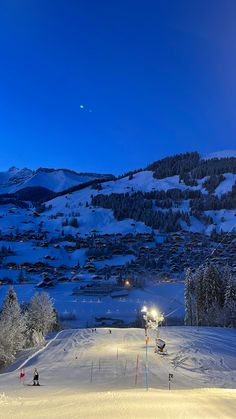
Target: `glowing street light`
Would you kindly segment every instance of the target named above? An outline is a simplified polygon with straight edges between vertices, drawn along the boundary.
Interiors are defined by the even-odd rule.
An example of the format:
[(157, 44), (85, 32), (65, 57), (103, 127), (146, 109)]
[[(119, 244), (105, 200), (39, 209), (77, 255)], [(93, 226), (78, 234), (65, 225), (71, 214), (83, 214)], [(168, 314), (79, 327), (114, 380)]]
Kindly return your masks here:
[(156, 319), (158, 317), (158, 313), (154, 308), (152, 311), (151, 309), (151, 314), (153, 318), (154, 319)]
[(149, 343), (148, 329), (151, 328), (156, 330), (157, 335), (156, 340), (158, 336), (158, 329), (159, 323), (163, 321), (164, 320), (164, 316), (157, 309), (153, 308), (152, 307), (150, 311), (146, 306), (143, 306), (141, 310), (142, 314), (143, 313), (143, 318), (145, 321), (145, 332), (146, 340), (145, 338), (146, 348), (146, 360), (145, 364), (146, 378), (146, 390), (148, 390), (149, 384), (149, 379), (148, 372), (149, 374), (148, 363), (148, 341)]

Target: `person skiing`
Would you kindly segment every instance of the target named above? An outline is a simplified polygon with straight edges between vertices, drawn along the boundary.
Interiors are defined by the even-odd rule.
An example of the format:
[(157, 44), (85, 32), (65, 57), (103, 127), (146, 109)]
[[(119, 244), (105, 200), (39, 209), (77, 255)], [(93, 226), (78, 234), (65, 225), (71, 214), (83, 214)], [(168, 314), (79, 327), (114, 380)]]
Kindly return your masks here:
[(39, 386), (40, 385), (39, 382), (39, 374), (37, 369), (35, 368), (34, 372), (33, 383), (34, 387), (35, 385)]
[(25, 376), (25, 371), (26, 370), (22, 369), (21, 368), (19, 376), (20, 382), (24, 384)]

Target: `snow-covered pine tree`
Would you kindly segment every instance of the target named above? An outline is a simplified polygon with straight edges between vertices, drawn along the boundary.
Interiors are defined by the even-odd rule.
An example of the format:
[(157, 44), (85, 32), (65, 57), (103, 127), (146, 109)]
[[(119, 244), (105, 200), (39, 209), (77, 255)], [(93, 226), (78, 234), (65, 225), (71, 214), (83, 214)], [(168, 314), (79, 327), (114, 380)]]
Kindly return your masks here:
[(204, 278), (207, 282), (209, 285), (209, 291), (210, 291), (208, 296), (209, 298), (209, 306), (213, 303), (217, 302), (220, 304), (222, 300), (222, 294), (221, 296), (222, 286), (221, 275), (218, 268), (213, 264), (211, 263), (207, 263), (205, 267), (204, 274)]
[(25, 343), (26, 321), (26, 317), (21, 311), (16, 294), (13, 288), (10, 288), (4, 300), (2, 309), (0, 317), (0, 343), (1, 351), (3, 356), (2, 363), (6, 363), (14, 359), (15, 354), (24, 347)]
[(56, 320), (56, 317), (53, 305), (53, 302), (49, 295), (45, 292), (40, 293), (36, 293), (32, 298), (29, 305), (28, 314), (28, 323), (30, 332), (35, 335), (35, 331), (39, 335), (46, 336), (50, 330), (51, 331)]
[(195, 307), (196, 319), (196, 325), (199, 326), (204, 324), (205, 313), (204, 296), (203, 278), (204, 274), (204, 267), (205, 266), (201, 265), (196, 270), (194, 274), (194, 280), (193, 278), (194, 284), (196, 303)]
[(195, 324), (195, 308), (196, 310), (195, 304), (196, 304), (195, 300), (194, 283), (194, 279), (192, 270), (188, 267), (185, 273), (185, 290), (184, 294), (185, 302), (185, 325), (191, 325), (191, 326)]
[(209, 262), (207, 262), (203, 268), (202, 293), (202, 312), (203, 314), (201, 320), (202, 325), (224, 325), (224, 315), (223, 311), (224, 299), (224, 291), (225, 283), (222, 276), (222, 273), (216, 266)]
[(232, 274), (229, 267), (227, 266), (224, 271), (224, 276), (226, 281), (225, 296), (224, 306), (225, 318), (226, 326), (231, 326), (235, 327), (236, 325), (236, 281), (233, 279)]

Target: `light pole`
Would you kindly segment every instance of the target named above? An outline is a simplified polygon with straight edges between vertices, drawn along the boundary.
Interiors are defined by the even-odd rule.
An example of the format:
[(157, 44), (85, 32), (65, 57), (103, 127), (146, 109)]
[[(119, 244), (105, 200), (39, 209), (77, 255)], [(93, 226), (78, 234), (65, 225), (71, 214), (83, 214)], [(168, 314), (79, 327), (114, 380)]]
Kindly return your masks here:
[(149, 384), (149, 378), (148, 357), (148, 346), (149, 340), (148, 331), (150, 328), (156, 330), (157, 335), (158, 337), (158, 328), (159, 322), (163, 321), (164, 318), (162, 314), (159, 313), (156, 309), (152, 308), (150, 310), (145, 306), (144, 306), (141, 311), (143, 314), (143, 318), (145, 321), (145, 338), (146, 350), (145, 365), (146, 385), (146, 389), (148, 392)]
[(146, 385), (146, 390), (148, 391), (149, 384), (148, 369), (148, 339), (149, 341), (148, 332), (148, 311), (146, 306), (144, 306), (141, 311), (145, 314), (143, 314), (143, 318), (145, 321), (145, 336), (146, 352), (145, 363), (145, 367)]

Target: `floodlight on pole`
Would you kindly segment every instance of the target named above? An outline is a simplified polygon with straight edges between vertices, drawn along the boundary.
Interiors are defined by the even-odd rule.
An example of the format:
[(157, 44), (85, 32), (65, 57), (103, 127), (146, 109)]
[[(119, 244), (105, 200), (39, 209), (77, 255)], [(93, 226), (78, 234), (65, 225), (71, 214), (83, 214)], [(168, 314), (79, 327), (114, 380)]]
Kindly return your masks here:
[(148, 390), (149, 386), (149, 377), (148, 356), (148, 344), (149, 340), (148, 331), (150, 328), (156, 330), (156, 335), (157, 333), (156, 339), (157, 341), (158, 335), (158, 329), (159, 323), (161, 323), (164, 319), (164, 318), (163, 314), (159, 312), (159, 310), (154, 307), (150, 309), (147, 308), (147, 306), (143, 306), (141, 310), (143, 314), (143, 318), (145, 322), (145, 333), (146, 339), (145, 337), (146, 357), (145, 367), (146, 375), (146, 390)]
[(151, 312), (152, 317), (155, 319), (158, 317), (158, 314), (156, 310), (154, 309), (152, 309)]

